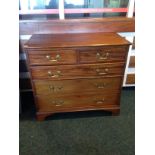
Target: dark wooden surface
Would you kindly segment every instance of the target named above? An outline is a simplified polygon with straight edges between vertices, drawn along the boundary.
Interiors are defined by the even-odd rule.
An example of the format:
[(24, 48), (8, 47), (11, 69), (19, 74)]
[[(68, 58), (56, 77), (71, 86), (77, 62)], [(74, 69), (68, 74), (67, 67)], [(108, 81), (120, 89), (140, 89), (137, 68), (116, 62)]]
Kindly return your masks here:
[[(55, 110), (57, 111), (69, 108), (75, 109), (73, 108), (80, 107), (84, 109), (91, 108), (96, 108), (105, 107), (113, 105), (119, 105), (117, 98), (118, 98), (118, 91), (117, 94), (114, 90), (114, 93), (111, 89), (109, 92), (107, 90), (106, 93), (100, 93), (96, 94), (96, 92), (90, 94), (84, 93), (77, 94), (59, 95), (52, 96), (48, 95), (40, 95), (36, 96), (36, 97), (38, 104), (38, 111), (42, 112), (42, 111), (46, 112), (53, 111), (53, 114)], [(111, 94), (113, 95), (110, 95)]]
[(49, 94), (51, 96), (58, 94), (63, 94), (72, 93), (76, 94), (77, 93), (81, 93), (81, 87), (83, 92), (105, 92), (109, 90), (114, 90), (119, 91), (119, 88), (121, 84), (121, 80), (122, 81), (120, 77), (115, 77), (109, 78), (103, 78), (85, 79), (67, 80), (59, 80), (55, 81), (51, 80), (36, 80), (34, 81), (34, 85), (36, 92), (37, 95), (45, 95)]
[[(36, 50), (29, 51), (28, 58), (29, 56), (29, 60), (31, 65), (48, 65), (65, 64), (73, 64), (77, 62), (76, 51), (67, 49), (69, 50), (64, 49), (60, 50), (56, 50), (50, 49), (52, 50), (46, 50), (34, 51)], [(59, 56), (58, 58), (56, 57)]]
[(84, 48), (80, 50), (79, 51), (79, 62), (82, 63), (91, 63), (108, 62), (114, 62), (119, 61), (117, 62), (123, 61), (124, 61), (124, 60), (126, 56), (126, 46), (122, 47), (124, 46), (112, 46), (111, 45), (110, 50), (108, 46), (107, 47), (105, 46), (101, 46), (103, 47), (98, 47), (92, 48), (94, 47), (88, 48)]
[(79, 33), (77, 34), (34, 34), (30, 39), (25, 45), (25, 48), (38, 49), (55, 48), (59, 48), (76, 47), (80, 47), (99, 46), (118, 45), (130, 45), (131, 43), (118, 35), (119, 34), (113, 33)]
[[(65, 35), (38, 35), (34, 35), (25, 46), (28, 58), (29, 70), (31, 74), (32, 85), (35, 97), (37, 112), (37, 116), (38, 120), (43, 120), (47, 116), (54, 113), (59, 112), (63, 112), (91, 110), (100, 110), (98, 109), (111, 110), (114, 114), (118, 114), (120, 107), (120, 96), (123, 77), (127, 55), (128, 50), (130, 43), (123, 38), (116, 34), (112, 33), (101, 33), (100, 36), (97, 32), (96, 34), (67, 34), (67, 38)], [(71, 52), (71, 57), (66, 56), (63, 58), (72, 59), (74, 61), (68, 61), (72, 64), (61, 64), (61, 61), (66, 60), (66, 59), (59, 60), (60, 62), (55, 64), (41, 63), (39, 65), (39, 61), (44, 63), (45, 57), (39, 57), (38, 64), (34, 63), (37, 60), (29, 56), (32, 54), (37, 57), (41, 54), (45, 54), (50, 51), (50, 55), (56, 55), (56, 51), (58, 51), (60, 55), (64, 52), (64, 55), (69, 55)], [(106, 61), (98, 62), (96, 55), (99, 49), (104, 54), (108, 51), (113, 54), (111, 58), (111, 62)], [(62, 84), (63, 88), (56, 85), (58, 92), (50, 94), (53, 90), (53, 84), (58, 85)], [(81, 56), (84, 52), (88, 53), (83, 57), (85, 64), (81, 60)], [(97, 86), (91, 86), (91, 81), (97, 82)], [(98, 91), (98, 89), (103, 89), (104, 86), (106, 90)], [(108, 82), (109, 86), (105, 87)], [(88, 57), (88, 63), (86, 57)], [(49, 89), (49, 84), (50, 86), (50, 92)], [(66, 50), (66, 53), (63, 51)]]
[[(49, 79), (53, 80), (62, 79), (68, 79), (87, 78), (94, 78), (98, 77), (115, 76), (122, 76), (124, 72), (124, 70), (125, 62), (123, 63), (117, 63), (95, 64), (90, 64), (74, 65), (70, 65), (62, 66), (64, 65), (54, 66), (37, 66), (30, 67), (32, 78), (37, 79)], [(48, 72), (51, 72), (51, 75), (48, 74)], [(59, 74), (60, 71), (60, 76)]]
[(81, 19), (75, 19), (55, 20), (40, 20), (36, 21), (32, 20), (29, 21), (29, 20), (22, 21), (22, 19), (19, 23), (20, 35), (31, 35), (35, 33), (41, 33), (46, 34), (50, 33), (54, 34), (63, 33), (87, 33), (106, 32), (134, 32), (135, 30), (135, 20), (134, 18), (118, 17), (113, 17), (109, 18), (101, 18)]

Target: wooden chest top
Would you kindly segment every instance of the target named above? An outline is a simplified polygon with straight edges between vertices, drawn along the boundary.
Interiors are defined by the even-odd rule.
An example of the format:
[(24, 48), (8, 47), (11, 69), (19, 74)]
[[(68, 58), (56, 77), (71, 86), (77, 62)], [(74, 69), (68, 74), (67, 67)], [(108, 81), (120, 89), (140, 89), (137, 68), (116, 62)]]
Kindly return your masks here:
[(130, 42), (129, 42), (117, 34), (115, 33), (76, 33), (74, 34), (38, 34), (34, 34), (30, 39), (25, 45), (25, 48), (61, 48), (76, 47), (93, 46), (97, 46), (116, 45), (130, 45)]

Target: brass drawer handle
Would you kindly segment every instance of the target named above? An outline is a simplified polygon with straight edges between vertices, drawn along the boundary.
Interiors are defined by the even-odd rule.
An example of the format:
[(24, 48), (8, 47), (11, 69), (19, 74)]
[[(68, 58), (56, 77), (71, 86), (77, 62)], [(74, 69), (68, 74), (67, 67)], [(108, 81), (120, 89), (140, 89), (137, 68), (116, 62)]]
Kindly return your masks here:
[(106, 68), (105, 67), (104, 72), (100, 72), (102, 71), (100, 69), (96, 69), (96, 73), (99, 75), (104, 75), (108, 73), (109, 70), (110, 69)]
[(57, 78), (61, 76), (61, 74), (62, 76), (61, 71), (56, 71), (56, 73), (55, 74), (50, 71), (48, 71), (48, 76), (53, 78)]
[(108, 85), (105, 83), (101, 84), (97, 83), (95, 85), (98, 89), (102, 89), (106, 87)]
[(64, 102), (63, 100), (54, 100), (56, 101), (52, 101), (51, 104), (54, 104), (56, 106), (61, 106), (65, 103)]
[(109, 52), (105, 53), (105, 55), (102, 55), (98, 52), (97, 51), (96, 58), (99, 60), (104, 60), (108, 59), (109, 55), (110, 55)]
[(46, 58), (51, 62), (58, 62), (61, 58), (62, 57), (58, 54), (54, 57), (56, 58), (51, 57), (50, 55), (46, 55)]
[(54, 92), (61, 91), (63, 87), (64, 86), (57, 86), (49, 85), (49, 90)]
[(104, 98), (100, 100), (94, 100), (96, 104), (101, 104), (105, 103), (105, 98)]

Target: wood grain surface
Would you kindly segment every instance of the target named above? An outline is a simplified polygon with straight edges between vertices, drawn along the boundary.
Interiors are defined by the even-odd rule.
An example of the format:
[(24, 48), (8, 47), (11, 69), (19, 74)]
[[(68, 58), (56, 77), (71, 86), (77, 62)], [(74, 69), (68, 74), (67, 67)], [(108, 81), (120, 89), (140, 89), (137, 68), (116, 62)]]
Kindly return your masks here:
[(25, 45), (24, 47), (33, 49), (32, 48), (36, 49), (45, 48), (55, 48), (75, 47), (97, 46), (114, 45), (130, 45), (131, 43), (118, 35), (119, 34), (113, 33), (80, 33), (76, 34), (34, 34), (30, 39)]
[(63, 109), (70, 108), (74, 109), (74, 107), (101, 107), (111, 105), (118, 105), (118, 99), (117, 101), (118, 95), (117, 93), (112, 93), (112, 95), (110, 95), (107, 91), (106, 93), (96, 94), (94, 91), (94, 94), (78, 94), (70, 95), (72, 94), (64, 95), (56, 95), (53, 97), (49, 95), (40, 95), (36, 96), (36, 97), (38, 104), (38, 111), (52, 111), (56, 109)]
[(45, 95), (49, 94), (51, 96), (58, 94), (62, 94), (81, 93), (81, 89), (84, 92), (104, 92), (112, 90), (119, 91), (122, 80), (122, 78), (118, 77), (113, 78), (114, 77), (110, 78), (102, 78), (88, 79), (84, 79), (66, 80), (53, 81), (49, 80), (33, 80), (35, 89), (37, 95)]
[[(68, 79), (87, 78), (103, 77), (110, 76), (122, 76), (124, 72), (125, 63), (108, 63), (104, 64), (91, 64), (73, 65), (69, 65), (61, 66), (63, 65), (57, 66), (38, 66), (30, 67), (31, 72), (33, 80), (34, 79), (49, 79), (53, 80), (62, 79)], [(51, 74), (48, 73), (50, 72)]]
[(32, 86), (34, 94), (37, 111), (37, 120), (44, 120), (46, 116), (58, 112), (82, 111), (85, 110), (109, 110), (115, 115), (119, 114), (120, 106), (120, 102), (121, 88), (129, 46), (131, 43), (126, 40), (122, 37), (114, 33), (95, 33), (91, 34), (85, 33), (77, 34), (73, 34), (34, 34), (30, 40), (25, 44), (25, 51), (26, 49), (31, 78)]
[(65, 64), (75, 64), (77, 62), (77, 58), (76, 53), (74, 50), (71, 50), (67, 49), (69, 50), (64, 49), (58, 50), (50, 49), (52, 50), (44, 51), (43, 50), (37, 51), (29, 51), (28, 55), (29, 59), (30, 66), (31, 65), (48, 65)]
[(120, 17), (111, 17), (107, 18), (95, 18), (79, 19), (75, 19), (55, 20), (20, 20), (19, 23), (19, 31), (20, 35), (31, 35), (37, 33), (47, 34), (52, 33), (52, 34), (65, 33), (87, 33), (106, 32), (134, 32), (135, 30), (135, 20), (134, 18)]

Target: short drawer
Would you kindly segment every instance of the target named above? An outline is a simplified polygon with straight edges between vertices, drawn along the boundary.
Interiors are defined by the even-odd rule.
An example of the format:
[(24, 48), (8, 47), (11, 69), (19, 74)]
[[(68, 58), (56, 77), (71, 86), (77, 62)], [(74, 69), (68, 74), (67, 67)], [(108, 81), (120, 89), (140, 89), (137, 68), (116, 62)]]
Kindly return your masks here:
[(38, 80), (34, 81), (34, 85), (36, 92), (36, 94), (44, 94), (44, 95), (48, 94), (52, 95), (59, 94), (76, 93), (80, 93), (82, 89), (82, 92), (107, 92), (112, 93), (114, 90), (114, 92), (119, 91), (120, 85), (121, 87), (122, 77), (116, 77), (114, 78), (106, 78), (84, 79), (66, 80), (60, 81), (62, 80), (54, 81), (47, 80), (47, 81), (42, 80)]
[(121, 75), (122, 76), (124, 72), (124, 63), (109, 63), (107, 64), (97, 64), (85, 65), (87, 64), (81, 65), (73, 65), (61, 66), (63, 65), (57, 66), (37, 66), (31, 67), (31, 74), (33, 79), (67, 79), (84, 78), (90, 78), (101, 77)]
[(111, 46), (109, 47), (88, 48), (86, 49), (82, 50), (84, 49), (79, 50), (79, 59), (80, 63), (102, 62), (111, 62), (124, 61), (126, 60), (127, 52), (127, 48), (123, 46), (116, 47)]
[(41, 50), (43, 51), (30, 51), (28, 52), (29, 62), (30, 65), (47, 65), (64, 64), (72, 64), (76, 63), (77, 59), (76, 56), (76, 52), (73, 50), (57, 50), (45, 51)]
[(52, 111), (58, 109), (63, 109), (70, 108), (81, 107), (85, 108), (86, 107), (101, 107), (111, 105), (118, 105), (118, 100), (119, 94), (99, 94), (93, 93), (95, 94), (85, 94), (79, 95), (81, 94), (69, 95), (57, 95), (53, 97), (54, 96), (46, 95), (48, 96), (40, 95), (36, 96), (37, 103), (38, 107), (37, 105), (39, 111)]

